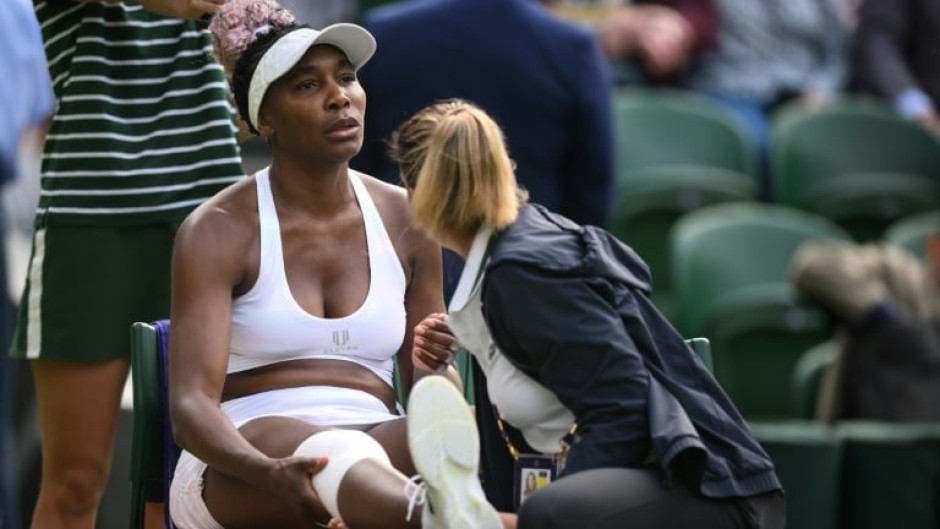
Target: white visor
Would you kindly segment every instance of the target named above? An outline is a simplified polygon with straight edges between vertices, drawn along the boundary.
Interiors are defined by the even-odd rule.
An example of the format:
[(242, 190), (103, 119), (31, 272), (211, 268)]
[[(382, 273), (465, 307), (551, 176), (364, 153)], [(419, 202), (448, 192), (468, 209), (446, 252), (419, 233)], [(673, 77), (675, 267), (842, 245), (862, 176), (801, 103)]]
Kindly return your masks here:
[(291, 70), (311, 47), (318, 44), (329, 44), (341, 50), (353, 66), (357, 70), (371, 58), (376, 49), (376, 41), (368, 31), (358, 25), (347, 23), (336, 23), (319, 31), (308, 28), (300, 28), (283, 36), (265, 52), (258, 64), (250, 82), (248, 98), (249, 121), (256, 128), (261, 103), (270, 85)]

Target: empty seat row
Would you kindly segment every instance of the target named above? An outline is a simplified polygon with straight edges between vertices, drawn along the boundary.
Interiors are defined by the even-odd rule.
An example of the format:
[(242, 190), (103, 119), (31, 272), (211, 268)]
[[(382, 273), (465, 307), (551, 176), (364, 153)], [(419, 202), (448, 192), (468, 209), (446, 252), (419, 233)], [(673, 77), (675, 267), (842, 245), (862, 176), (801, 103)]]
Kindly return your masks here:
[(775, 464), (787, 497), (787, 526), (802, 529), (934, 529), (940, 525), (940, 425), (870, 422), (845, 422), (831, 426), (810, 422), (752, 422), (751, 429)]
[[(747, 418), (765, 420), (807, 416), (796, 402), (800, 399), (793, 381), (800, 359), (808, 349), (831, 338), (834, 331), (832, 319), (820, 308), (799, 297), (791, 283), (789, 275), (790, 262), (799, 247), (812, 240), (855, 242), (848, 232), (824, 217), (788, 206), (750, 202), (736, 202), (708, 206), (683, 215), (675, 224), (666, 238), (670, 256), (669, 274), (672, 290), (668, 293), (670, 318), (685, 336), (702, 336), (711, 340), (715, 377)], [(940, 210), (916, 215), (899, 223), (888, 231), (899, 246), (922, 247), (927, 233), (940, 228)]]
[[(757, 201), (760, 166), (755, 149), (734, 117), (705, 97), (687, 92), (637, 89), (617, 91), (614, 105), (618, 155), (617, 205), (607, 228), (631, 246), (650, 264), (656, 289), (654, 300), (669, 317), (673, 314), (671, 262), (668, 234), (677, 218), (702, 207), (726, 202)], [(899, 220), (922, 212), (940, 210), (940, 142), (916, 125), (896, 117), (883, 104), (867, 99), (846, 97), (816, 112), (795, 106), (784, 108), (775, 117), (768, 165), (777, 203), (810, 212), (830, 219), (858, 241), (886, 236), (885, 230)]]

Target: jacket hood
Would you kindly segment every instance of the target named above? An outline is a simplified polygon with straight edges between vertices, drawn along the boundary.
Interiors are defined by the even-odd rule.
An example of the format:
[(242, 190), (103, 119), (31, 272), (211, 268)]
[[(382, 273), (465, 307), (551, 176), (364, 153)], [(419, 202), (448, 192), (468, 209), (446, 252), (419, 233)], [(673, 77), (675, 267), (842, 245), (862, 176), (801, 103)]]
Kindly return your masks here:
[(519, 217), (510, 227), (497, 235), (488, 268), (494, 268), (504, 263), (510, 262), (528, 265), (564, 276), (585, 276), (606, 278), (611, 281), (625, 283), (649, 296), (651, 289), (651, 278), (648, 266), (634, 250), (603, 229), (592, 226), (581, 226), (536, 204), (526, 204), (520, 210)]

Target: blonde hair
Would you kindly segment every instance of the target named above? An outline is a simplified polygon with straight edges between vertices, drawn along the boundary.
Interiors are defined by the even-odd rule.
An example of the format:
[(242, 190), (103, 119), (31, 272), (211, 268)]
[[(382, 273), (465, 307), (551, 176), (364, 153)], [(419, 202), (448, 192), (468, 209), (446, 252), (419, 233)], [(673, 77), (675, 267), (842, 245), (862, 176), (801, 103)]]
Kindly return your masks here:
[(500, 231), (516, 220), (520, 205), (527, 201), (527, 193), (518, 187), (514, 172), (514, 165), (508, 154), (501, 129), (483, 110), (463, 100), (454, 99), (433, 104), (420, 111), (399, 127), (392, 139), (392, 156), (398, 161), (403, 182), (413, 193), (411, 201), (415, 225), (436, 237), (443, 235), (473, 235), (483, 226)]

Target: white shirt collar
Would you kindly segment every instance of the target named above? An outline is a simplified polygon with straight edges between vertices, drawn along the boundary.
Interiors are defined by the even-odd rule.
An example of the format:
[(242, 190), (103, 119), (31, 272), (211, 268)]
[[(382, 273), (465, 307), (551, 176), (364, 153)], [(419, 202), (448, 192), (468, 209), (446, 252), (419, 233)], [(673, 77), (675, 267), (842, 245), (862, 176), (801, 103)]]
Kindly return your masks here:
[(481, 270), (485, 266), (488, 259), (486, 252), (489, 241), (493, 232), (492, 228), (484, 227), (478, 231), (473, 241), (457, 286), (448, 308), (449, 312), (464, 309), (471, 297), (482, 281), (476, 282), (477, 277)]

